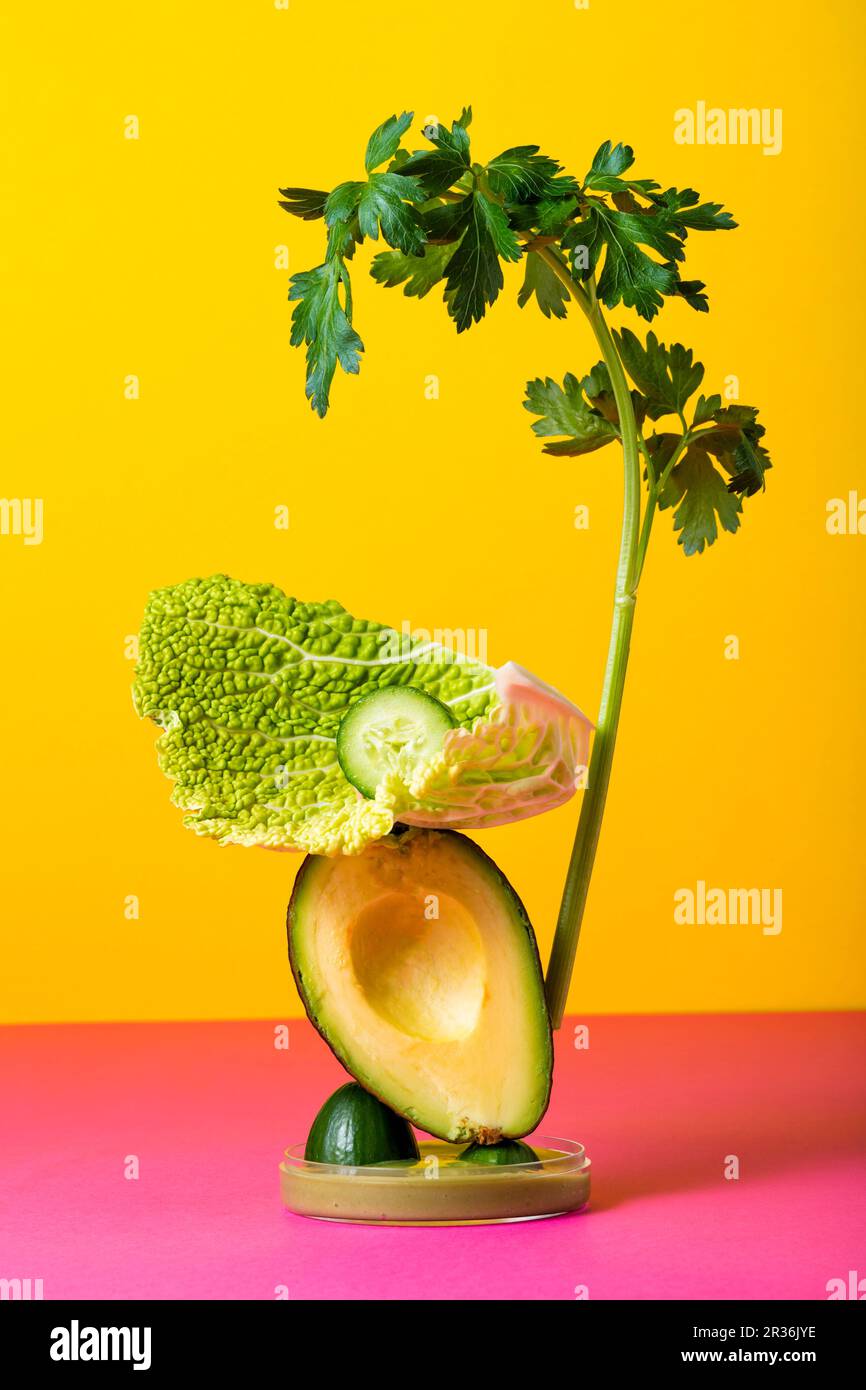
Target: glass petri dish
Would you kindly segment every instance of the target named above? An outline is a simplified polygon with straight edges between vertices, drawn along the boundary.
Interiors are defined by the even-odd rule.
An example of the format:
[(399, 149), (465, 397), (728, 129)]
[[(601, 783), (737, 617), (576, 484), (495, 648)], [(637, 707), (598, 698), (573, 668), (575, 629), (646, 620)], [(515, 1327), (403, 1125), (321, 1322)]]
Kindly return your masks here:
[(287, 1149), (280, 1167), (281, 1196), (285, 1207), (297, 1214), (321, 1220), (380, 1225), (457, 1225), (528, 1221), (578, 1211), (587, 1204), (590, 1190), (590, 1163), (581, 1144), (540, 1134), (527, 1141), (537, 1155), (537, 1161), (496, 1167), (459, 1162), (459, 1155), (466, 1146), (432, 1141), (420, 1143), (420, 1160), (352, 1167), (306, 1161), (303, 1143)]

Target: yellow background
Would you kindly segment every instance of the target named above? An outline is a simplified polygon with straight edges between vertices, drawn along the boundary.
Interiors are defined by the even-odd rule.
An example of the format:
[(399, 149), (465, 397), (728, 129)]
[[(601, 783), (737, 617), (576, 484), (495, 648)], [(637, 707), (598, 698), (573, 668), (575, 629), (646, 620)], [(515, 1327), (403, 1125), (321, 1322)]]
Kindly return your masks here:
[[(742, 400), (760, 405), (776, 463), (765, 495), (746, 503), (742, 532), (687, 561), (660, 517), (641, 594), (616, 768), (570, 1005), (582, 1011), (842, 1008), (863, 1005), (863, 537), (827, 535), (826, 501), (866, 487), (863, 453), (863, 11), (860, 3), (744, 0), (660, 8), (640, 0), (553, 0), (400, 7), (316, 0), (147, 4), (21, 5), (3, 27), (3, 244), (2, 495), (45, 498), (44, 544), (2, 536), (2, 1017), (8, 1021), (298, 1014), (286, 963), (283, 918), (298, 858), (215, 846), (184, 831), (154, 757), (155, 728), (134, 719), (126, 648), (150, 588), (221, 570), (314, 600), (335, 596), (354, 613), (400, 626), (487, 629), (490, 660), (517, 659), (596, 713), (607, 641), (621, 498), (620, 462), (613, 449), (575, 461), (542, 457), (520, 402), (528, 376), (587, 370), (597, 357), (582, 318), (552, 324), (514, 303), (521, 272), (511, 268), (504, 297), (480, 327), (457, 338), (435, 291), (420, 304), (374, 285), (357, 257), (356, 322), (367, 348), (360, 378), (337, 377), (331, 415), (321, 424), (303, 400), (303, 355), (288, 348), (287, 272), (275, 269), (275, 246), (288, 243), (293, 272), (321, 260), (321, 226), (290, 219), (276, 205), (279, 184), (325, 186), (360, 175), (368, 132), (396, 108), (449, 119), (471, 100), (474, 157), (533, 140), (580, 176), (604, 137), (634, 144), (641, 174), (725, 201), (742, 225), (736, 233), (692, 238), (687, 270), (710, 284), (711, 316), (669, 304), (657, 328), (696, 347), (712, 390), (738, 375)], [(479, 835), (527, 902), (546, 958), (578, 801), (543, 818)], [(784, 109), (784, 152), (674, 144), (673, 112), (696, 103)], [(672, 894), (696, 884), (784, 889), (784, 928), (676, 926)], [(124, 400), (124, 377), (140, 375), (141, 400)], [(590, 507), (590, 530), (573, 529), (575, 505)], [(126, 115), (140, 117), (140, 140), (122, 138)], [(441, 399), (424, 399), (426, 375), (440, 376)], [(726, 635), (739, 636), (740, 661), (724, 660)], [(290, 530), (274, 529), (274, 507), (290, 507)], [(128, 894), (140, 896), (140, 921), (123, 916)]]

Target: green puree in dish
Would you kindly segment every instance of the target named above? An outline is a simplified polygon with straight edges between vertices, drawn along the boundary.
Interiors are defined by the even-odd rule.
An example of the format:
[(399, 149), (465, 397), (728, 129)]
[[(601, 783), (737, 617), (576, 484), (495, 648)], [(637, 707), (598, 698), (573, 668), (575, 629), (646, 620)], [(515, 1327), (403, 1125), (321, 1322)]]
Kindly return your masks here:
[(461, 1161), (462, 1147), (448, 1144), (422, 1142), (419, 1161), (406, 1160), (350, 1170), (286, 1160), (281, 1169), (282, 1193), (285, 1204), (299, 1214), (333, 1220), (390, 1224), (423, 1224), (524, 1219), (580, 1209), (589, 1197), (589, 1173), (582, 1152), (573, 1156), (544, 1146), (534, 1150), (536, 1162), (524, 1165), (477, 1165)]

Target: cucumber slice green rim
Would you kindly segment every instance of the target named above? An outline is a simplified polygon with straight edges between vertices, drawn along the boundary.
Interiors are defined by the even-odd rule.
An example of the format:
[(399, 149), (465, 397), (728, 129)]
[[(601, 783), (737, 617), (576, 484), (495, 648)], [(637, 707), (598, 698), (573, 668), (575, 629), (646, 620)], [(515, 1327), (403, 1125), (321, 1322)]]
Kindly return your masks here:
[(376, 789), (389, 771), (396, 770), (407, 773), (415, 763), (425, 760), (440, 750), (444, 735), (458, 723), (449, 709), (435, 697), (415, 686), (391, 686), (362, 697), (347, 711), (339, 725), (336, 738), (337, 759), (346, 779), (368, 799), (375, 799)]

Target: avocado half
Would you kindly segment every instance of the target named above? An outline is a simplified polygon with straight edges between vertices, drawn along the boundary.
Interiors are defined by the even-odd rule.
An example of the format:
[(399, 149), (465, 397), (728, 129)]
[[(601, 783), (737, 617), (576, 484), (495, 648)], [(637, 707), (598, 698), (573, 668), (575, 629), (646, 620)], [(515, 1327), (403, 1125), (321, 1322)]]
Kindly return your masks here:
[(411, 830), (375, 843), (358, 856), (333, 858), (309, 855), (299, 871), (288, 910), (289, 953), (294, 977), (310, 1020), (349, 1072), (369, 1091), (420, 1128), (444, 1140), (490, 1144), (534, 1130), (548, 1106), (552, 1075), (552, 1038), (535, 935), (521, 901), (493, 861), (465, 836), (453, 831)]

